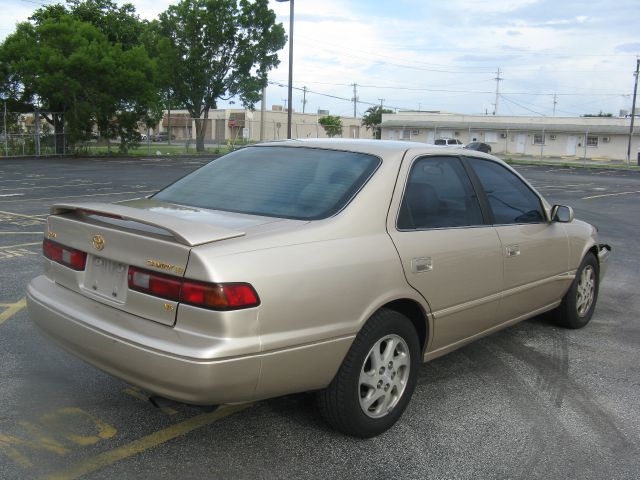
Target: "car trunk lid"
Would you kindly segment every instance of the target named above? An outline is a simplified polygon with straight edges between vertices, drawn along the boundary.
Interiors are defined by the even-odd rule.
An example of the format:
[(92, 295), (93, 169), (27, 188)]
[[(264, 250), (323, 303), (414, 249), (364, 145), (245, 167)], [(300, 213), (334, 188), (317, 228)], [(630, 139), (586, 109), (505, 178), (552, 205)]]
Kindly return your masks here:
[[(73, 270), (55, 262), (51, 262), (48, 271), (49, 276), (59, 284), (92, 299), (138, 316), (172, 326), (176, 320), (177, 302), (156, 297), (128, 289), (127, 269), (132, 266), (175, 277), (182, 277), (187, 266), (190, 250), (195, 246), (245, 236), (245, 231), (204, 223), (195, 218), (189, 219), (187, 215), (169, 214), (165, 211), (171, 208), (154, 205), (155, 211), (149, 205), (123, 204), (85, 203), (81, 204), (59, 204), (52, 207), (47, 221), (48, 229), (47, 236), (52, 241), (87, 253), (86, 268), (80, 271)], [(191, 211), (192, 217), (198, 217)]]

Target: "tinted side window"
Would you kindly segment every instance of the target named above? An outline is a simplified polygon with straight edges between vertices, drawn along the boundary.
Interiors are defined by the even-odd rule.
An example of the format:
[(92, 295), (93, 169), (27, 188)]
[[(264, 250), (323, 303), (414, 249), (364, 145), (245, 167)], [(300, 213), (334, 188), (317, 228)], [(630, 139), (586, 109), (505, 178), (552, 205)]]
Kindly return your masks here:
[(398, 229), (416, 229), (443, 228), (484, 224), (478, 200), (472, 185), (459, 159), (454, 157), (426, 157), (416, 160), (411, 169), (405, 191), (398, 219)]
[(539, 198), (524, 182), (511, 172), (497, 163), (481, 159), (469, 158), (468, 160), (476, 173), (487, 195), (495, 220), (495, 224), (526, 223), (537, 223), (546, 221)]

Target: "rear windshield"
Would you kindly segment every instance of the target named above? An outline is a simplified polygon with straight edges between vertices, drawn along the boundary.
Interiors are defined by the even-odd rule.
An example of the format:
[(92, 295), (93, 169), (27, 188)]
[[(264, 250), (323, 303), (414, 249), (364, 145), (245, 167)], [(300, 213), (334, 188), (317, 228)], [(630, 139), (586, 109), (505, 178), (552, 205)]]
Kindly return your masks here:
[(153, 198), (166, 202), (217, 210), (275, 217), (309, 220), (326, 218), (341, 210), (354, 196), (378, 167), (381, 159), (366, 154), (297, 147), (248, 147), (221, 157), (186, 176), (156, 194)]

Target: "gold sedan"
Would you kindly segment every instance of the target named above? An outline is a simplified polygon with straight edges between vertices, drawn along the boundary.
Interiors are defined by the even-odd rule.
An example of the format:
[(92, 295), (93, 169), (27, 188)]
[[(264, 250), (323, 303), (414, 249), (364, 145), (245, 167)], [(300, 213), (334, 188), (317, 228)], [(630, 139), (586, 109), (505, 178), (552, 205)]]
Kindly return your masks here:
[(318, 391), (319, 410), (331, 426), (352, 436), (371, 437), (388, 429), (400, 418), (412, 395), (420, 365), (490, 333), (546, 311), (556, 310), (559, 324), (576, 329), (590, 322), (611, 248), (598, 244), (595, 227), (577, 220), (568, 206), (550, 206), (523, 178), (497, 158), (478, 152), (403, 142), (328, 140), (274, 142), (248, 147), (219, 158), (150, 197), (117, 203), (64, 204), (52, 206), (44, 242), (45, 272), (30, 283), (28, 293), (29, 314), (39, 328), (76, 356), (157, 396), (202, 405), (250, 401), (302, 391)]

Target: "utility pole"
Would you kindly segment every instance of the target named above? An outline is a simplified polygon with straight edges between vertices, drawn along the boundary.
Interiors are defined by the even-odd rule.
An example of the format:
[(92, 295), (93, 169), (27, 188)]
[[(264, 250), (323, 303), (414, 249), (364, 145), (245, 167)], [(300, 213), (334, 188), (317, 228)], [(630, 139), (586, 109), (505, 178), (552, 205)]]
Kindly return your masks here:
[(261, 109), (260, 130), (260, 135), (259, 137), (260, 141), (264, 141), (264, 128), (265, 124), (266, 104), (266, 87), (265, 85), (262, 89)]
[(493, 114), (494, 116), (498, 114), (499, 93), (500, 81), (504, 80), (500, 77), (501, 72), (499, 67), (497, 70), (497, 76), (493, 79), (496, 80), (496, 90), (495, 99), (494, 110)]
[(306, 86), (303, 86), (303, 91), (302, 110), (303, 115), (305, 112), (305, 108), (307, 103), (306, 96), (308, 90)]
[(287, 99), (282, 99), (284, 103), (284, 107), (286, 113), (287, 111)]
[(556, 106), (558, 103), (557, 96), (558, 95), (554, 93), (553, 98), (553, 114), (554, 118), (556, 114)]
[(353, 112), (353, 118), (357, 118), (357, 104), (358, 100), (357, 93), (357, 85), (355, 82), (353, 85), (352, 83), (353, 89), (353, 99), (352, 97), (354, 111)]
[(35, 143), (35, 152), (36, 156), (40, 156), (40, 114), (39, 107), (40, 106), (36, 105), (35, 112)]
[(380, 105), (381, 111), (383, 107), (383, 103), (385, 99), (384, 98), (380, 98), (378, 100), (380, 101)]
[(631, 116), (631, 120), (629, 134), (627, 155), (628, 165), (630, 165), (631, 161), (631, 147), (633, 134), (635, 114), (636, 100), (638, 83), (638, 79), (640, 70), (640, 57), (637, 57), (637, 61), (635, 73), (634, 90), (632, 104)]
[(3, 119), (4, 129), (3, 134), (4, 132), (4, 142), (5, 156), (9, 157), (8, 156), (8, 142), (7, 121), (7, 113), (6, 98), (4, 101), (4, 115)]

